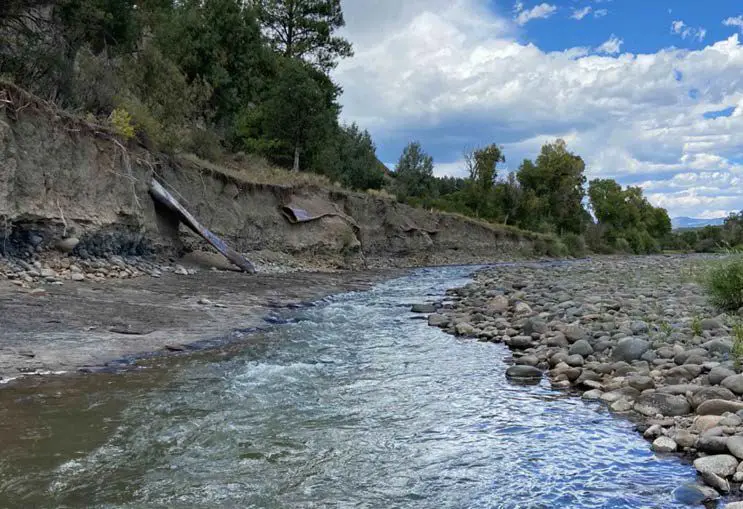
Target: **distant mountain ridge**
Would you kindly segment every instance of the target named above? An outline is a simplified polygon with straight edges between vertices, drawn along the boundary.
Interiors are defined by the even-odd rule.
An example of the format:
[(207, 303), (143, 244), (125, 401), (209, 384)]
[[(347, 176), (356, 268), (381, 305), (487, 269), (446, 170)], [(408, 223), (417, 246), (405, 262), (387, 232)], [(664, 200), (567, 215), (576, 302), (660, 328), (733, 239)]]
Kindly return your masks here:
[(724, 224), (725, 218), (716, 218), (706, 219), (686, 217), (676, 217), (671, 219), (673, 229), (686, 228), (698, 228), (710, 225), (715, 226)]

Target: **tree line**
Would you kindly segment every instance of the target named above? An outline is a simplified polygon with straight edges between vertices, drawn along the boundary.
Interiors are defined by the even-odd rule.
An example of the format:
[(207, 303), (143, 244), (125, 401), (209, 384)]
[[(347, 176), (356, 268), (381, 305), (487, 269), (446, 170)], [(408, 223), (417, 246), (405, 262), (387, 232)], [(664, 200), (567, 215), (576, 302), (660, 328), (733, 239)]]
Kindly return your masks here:
[(500, 177), (498, 165), (506, 161), (502, 147), (494, 144), (464, 152), (464, 163), (467, 176), (462, 178), (436, 177), (433, 173), (433, 158), (424, 151), (419, 142), (412, 142), (404, 150), (395, 168), (394, 192), (399, 200), (415, 205), (437, 208), (519, 228), (559, 236), (569, 251), (577, 255), (588, 250), (604, 253), (617, 252), (651, 253), (660, 251), (668, 241), (671, 231), (671, 221), (665, 209), (654, 206), (647, 201), (640, 187), (623, 188), (613, 179), (594, 179), (586, 187), (585, 164), (581, 157), (569, 151), (565, 142), (561, 139), (545, 144), (535, 160), (525, 159), (515, 171)]

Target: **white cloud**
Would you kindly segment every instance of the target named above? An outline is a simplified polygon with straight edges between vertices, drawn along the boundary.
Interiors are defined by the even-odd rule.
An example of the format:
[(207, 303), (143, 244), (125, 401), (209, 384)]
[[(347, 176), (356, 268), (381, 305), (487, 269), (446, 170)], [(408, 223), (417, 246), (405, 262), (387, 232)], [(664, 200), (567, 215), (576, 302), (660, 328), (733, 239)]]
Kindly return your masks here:
[(600, 18), (605, 16), (608, 14), (608, 10), (606, 9), (598, 9), (594, 11), (594, 17), (596, 18)]
[(742, 32), (743, 30), (743, 15), (739, 15), (741, 16), (731, 17), (728, 18), (723, 21), (723, 25), (727, 26), (731, 26), (738, 27)]
[[(738, 34), (694, 50), (668, 48), (645, 54), (619, 53), (619, 38), (609, 52), (598, 54), (579, 47), (549, 52), (521, 41), (512, 20), (493, 15), (483, 0), (376, 0), (390, 7), (392, 13), (376, 13), (370, 21), (367, 0), (343, 0), (348, 27), (346, 34), (355, 44), (356, 56), (341, 63), (334, 76), (343, 87), (343, 118), (370, 129), (379, 146), (400, 147), (411, 138), (417, 138), (435, 155), (437, 174), (458, 172), (463, 147), (493, 141), (503, 145), (511, 170), (525, 157), (535, 158), (542, 144), (559, 136), (567, 138), (569, 147), (586, 160), (588, 178), (609, 177), (631, 182), (648, 181), (648, 194), (653, 203), (668, 206), (670, 214), (693, 216), (708, 211), (743, 209), (743, 181), (743, 157), (743, 45)], [(730, 107), (737, 107), (729, 117), (704, 118), (704, 113)], [(385, 159), (396, 159), (396, 155), (385, 154)]]
[(574, 9), (571, 18), (578, 20), (581, 20), (589, 14), (591, 13), (593, 7), (587, 6), (581, 9)]
[(696, 39), (701, 42), (706, 37), (707, 31), (702, 27), (695, 28), (688, 25), (682, 20), (674, 20), (671, 25), (671, 32), (679, 36), (683, 39), (691, 38), (692, 39)]
[(619, 53), (621, 49), (621, 45), (623, 44), (623, 40), (618, 38), (613, 33), (610, 38), (595, 49), (599, 53), (605, 54), (614, 55)]
[(518, 13), (514, 20), (518, 25), (522, 26), (534, 19), (545, 19), (550, 17), (557, 11), (557, 7), (554, 5), (546, 3), (542, 3), (530, 9), (524, 9), (523, 3), (519, 2), (517, 5)]

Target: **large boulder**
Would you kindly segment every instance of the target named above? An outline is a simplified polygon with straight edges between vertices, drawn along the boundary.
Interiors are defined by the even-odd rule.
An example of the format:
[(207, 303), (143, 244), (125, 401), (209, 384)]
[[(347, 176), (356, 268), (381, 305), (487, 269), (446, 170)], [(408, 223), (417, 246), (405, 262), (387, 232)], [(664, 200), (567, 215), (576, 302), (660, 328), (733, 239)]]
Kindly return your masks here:
[(657, 414), (661, 414), (665, 416), (679, 416), (691, 413), (691, 406), (684, 396), (670, 394), (657, 392), (642, 393), (637, 400), (634, 408), (637, 412), (647, 416), (654, 416)]
[(677, 443), (672, 439), (668, 437), (662, 436), (656, 439), (652, 444), (652, 449), (657, 452), (666, 453), (675, 452), (677, 449)]
[(526, 320), (523, 326), (523, 333), (526, 335), (530, 335), (534, 333), (539, 334), (543, 334), (547, 332), (547, 325), (545, 321), (539, 318), (533, 317)]
[(722, 386), (730, 390), (736, 394), (743, 394), (743, 374), (739, 374), (735, 375), (729, 376), (721, 382)]
[(631, 362), (635, 360), (639, 360), (642, 356), (650, 348), (650, 344), (648, 341), (638, 338), (630, 337), (619, 340), (612, 353), (612, 359), (618, 361)]
[(709, 400), (702, 403), (697, 407), (696, 412), (699, 415), (721, 415), (727, 412), (731, 412), (734, 413), (740, 410), (743, 410), (743, 402), (737, 401), (732, 401), (717, 399)]
[(736, 399), (736, 396), (729, 389), (718, 386), (713, 386), (709, 387), (705, 387), (698, 390), (692, 395), (691, 400), (692, 406), (696, 408), (706, 401), (717, 399), (720, 400), (726, 400), (730, 401)]
[(577, 341), (570, 347), (569, 352), (570, 355), (579, 355), (585, 357), (589, 356), (593, 353), (593, 349), (590, 343), (586, 339), (582, 339)]
[(718, 385), (727, 378), (736, 374), (735, 372), (729, 369), (722, 366), (718, 366), (713, 368), (712, 368), (708, 376), (709, 383), (712, 385)]
[(564, 327), (562, 331), (569, 342), (573, 343), (586, 338), (587, 336), (586, 332), (581, 326), (575, 325), (569, 325)]
[(733, 436), (728, 439), (727, 444), (728, 449), (730, 453), (739, 459), (743, 459), (743, 436)]
[(739, 462), (734, 456), (726, 454), (719, 454), (698, 458), (693, 462), (694, 466), (699, 473), (703, 475), (707, 473), (714, 474), (720, 477), (725, 478), (732, 476), (735, 472)]
[(509, 299), (503, 295), (499, 295), (494, 297), (487, 303), (486, 307), (488, 312), (495, 314), (503, 314), (508, 310), (509, 306)]

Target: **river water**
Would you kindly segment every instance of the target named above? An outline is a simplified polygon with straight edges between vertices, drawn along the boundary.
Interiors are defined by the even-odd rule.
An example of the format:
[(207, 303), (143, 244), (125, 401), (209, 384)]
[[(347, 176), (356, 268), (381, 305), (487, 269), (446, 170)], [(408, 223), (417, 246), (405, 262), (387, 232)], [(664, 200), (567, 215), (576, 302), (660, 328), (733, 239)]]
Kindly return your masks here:
[(280, 317), (288, 321), (252, 337), (246, 346), (195, 356), (155, 360), (147, 369), (120, 374), (101, 374), (0, 390), (0, 507), (211, 508), (678, 508), (673, 489), (695, 480), (693, 468), (672, 456), (656, 457), (628, 422), (613, 417), (600, 406), (551, 389), (546, 381), (538, 385), (513, 385), (504, 376), (508, 354), (506, 347), (454, 338), (413, 318), (408, 304), (441, 298), (447, 288), (464, 285), (473, 268), (420, 269), (412, 276), (380, 284), (370, 291), (341, 295)]

